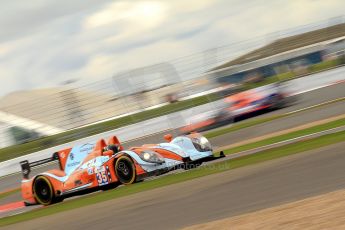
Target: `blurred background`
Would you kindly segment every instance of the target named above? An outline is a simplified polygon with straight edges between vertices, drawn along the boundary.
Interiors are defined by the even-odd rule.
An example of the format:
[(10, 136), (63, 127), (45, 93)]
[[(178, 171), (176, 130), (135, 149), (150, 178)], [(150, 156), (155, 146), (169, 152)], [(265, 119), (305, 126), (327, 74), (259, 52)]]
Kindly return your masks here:
[[(83, 78), (83, 73), (71, 74), (58, 78), (48, 72), (44, 79), (40, 78), (33, 86), (25, 87), (28, 78), (32, 78), (29, 64), (28, 69), (22, 69), (23, 84), (18, 88), (12, 88), (5, 70), (2, 74), (9, 89), (3, 90), (0, 100), (0, 145), (2, 153), (14, 151), (12, 147), (16, 145), (16, 151), (29, 153), (49, 147), (108, 131), (134, 124), (141, 124), (133, 133), (133, 137), (147, 135), (165, 130), (176, 129), (182, 132), (198, 131), (235, 122), (238, 116), (257, 110), (259, 106), (280, 107), (276, 101), (293, 96), (295, 91), (300, 90), (299, 86), (289, 86), (286, 82), (300, 77), (334, 68), (341, 68), (345, 63), (345, 15), (310, 23), (301, 22), (296, 26), (266, 32), (265, 28), (256, 27), (259, 32), (252, 32), (252, 36), (240, 37), (232, 40), (221, 38), (219, 43), (213, 37), (213, 43), (201, 46), (203, 52), (195, 52), (184, 57), (168, 59), (159, 57), (176, 57), (175, 47), (160, 50), (161, 55), (151, 54), (157, 58), (150, 58), (151, 63), (146, 66), (130, 63), (126, 66), (121, 61), (103, 66), (101, 61), (95, 68), (93, 77)], [(150, 18), (152, 13), (157, 16), (165, 13), (160, 5), (139, 5), (132, 13), (137, 17), (147, 17), (155, 25), (157, 18)], [(102, 32), (107, 28), (98, 25), (103, 20), (94, 20), (100, 16), (95, 13), (89, 17), (86, 26), (97, 27), (93, 33)], [(115, 16), (111, 10), (119, 6), (108, 4), (97, 13)], [(76, 42), (70, 46), (64, 47), (63, 52), (67, 56), (74, 47), (79, 49)], [(135, 61), (146, 63), (144, 56), (151, 57), (148, 51)], [(114, 45), (114, 50), (108, 50), (121, 56), (125, 51), (118, 50)], [(177, 54), (184, 55), (189, 53), (190, 49), (182, 50)], [(75, 60), (64, 60), (63, 55), (59, 53), (61, 63)], [(215, 6), (201, 6), (203, 11)], [(144, 33), (142, 38), (137, 40), (144, 41), (148, 35)], [(32, 60), (32, 65), (37, 65), (38, 58)], [(46, 54), (38, 49), (37, 56)], [(229, 32), (235, 24), (229, 22)], [(70, 22), (64, 17), (62, 25)], [(155, 26), (151, 25), (148, 31), (154, 30)], [(88, 43), (92, 43), (92, 37), (88, 37)], [(139, 66), (129, 70), (127, 66)], [(161, 120), (149, 120), (161, 116)], [(98, 68), (100, 77), (96, 77)], [(72, 33), (79, 33), (76, 28)], [(6, 57), (3, 50), (2, 58)], [(137, 59), (132, 54), (131, 59)], [(103, 76), (110, 71), (109, 76)], [(208, 124), (209, 119), (214, 121)], [(68, 29), (70, 24), (65, 24)], [(103, 68), (108, 68), (106, 73)]]

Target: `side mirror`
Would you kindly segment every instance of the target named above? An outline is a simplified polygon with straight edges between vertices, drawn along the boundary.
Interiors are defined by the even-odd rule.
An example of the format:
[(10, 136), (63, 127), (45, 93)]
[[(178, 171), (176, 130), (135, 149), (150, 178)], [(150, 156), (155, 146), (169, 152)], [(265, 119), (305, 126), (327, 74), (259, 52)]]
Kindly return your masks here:
[(164, 134), (164, 138), (167, 142), (171, 142), (173, 138), (174, 137), (170, 134), (166, 134), (165, 136)]

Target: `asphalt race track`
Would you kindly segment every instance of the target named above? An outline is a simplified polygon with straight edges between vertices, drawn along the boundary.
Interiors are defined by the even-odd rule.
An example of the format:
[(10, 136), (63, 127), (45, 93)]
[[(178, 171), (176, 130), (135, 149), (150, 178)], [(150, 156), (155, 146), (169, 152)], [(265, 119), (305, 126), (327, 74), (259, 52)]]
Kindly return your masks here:
[(153, 190), (144, 192), (113, 200), (33, 220), (4, 227), (4, 229), (48, 229), (54, 230), (59, 229), (99, 229), (173, 229), (241, 214), (309, 197), (336, 190), (345, 188), (345, 142), (295, 155), (233, 170)]
[[(274, 132), (283, 130), (315, 121), (339, 115), (345, 114), (345, 103), (342, 101), (318, 108), (311, 111), (300, 112), (300, 113), (266, 123), (243, 129), (220, 136), (211, 139), (211, 143), (216, 147), (224, 146), (248, 139), (253, 138)], [(299, 102), (286, 108), (261, 115), (261, 117), (270, 116), (273, 114), (278, 114), (293, 111), (311, 106), (328, 101), (343, 97), (345, 97), (345, 83), (330, 86), (299, 95)], [(1, 178), (0, 191), (3, 191), (7, 189), (15, 188), (20, 186), (21, 174), (16, 174), (14, 175), (8, 176)], [(156, 143), (164, 141), (162, 133), (153, 135), (125, 143), (125, 147), (139, 145), (146, 143)], [(58, 166), (54, 165), (49, 165), (38, 169), (39, 172), (45, 171)], [(18, 194), (7, 200), (8, 201), (18, 200)], [(172, 133), (176, 133), (178, 132), (173, 130)], [(35, 170), (32, 173), (33, 176), (35, 174)]]

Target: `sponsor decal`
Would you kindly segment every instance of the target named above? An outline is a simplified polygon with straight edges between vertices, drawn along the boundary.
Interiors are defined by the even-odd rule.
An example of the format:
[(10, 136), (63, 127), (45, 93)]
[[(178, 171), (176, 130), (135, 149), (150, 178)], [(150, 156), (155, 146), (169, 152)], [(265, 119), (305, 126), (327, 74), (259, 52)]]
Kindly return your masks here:
[(72, 167), (80, 164), (79, 160), (78, 162), (73, 162), (67, 165), (68, 167)]
[(94, 172), (93, 173), (93, 168), (88, 168), (87, 172), (88, 170), (88, 175), (92, 175)]
[(79, 152), (80, 150), (80, 153), (86, 152), (89, 153), (93, 150), (94, 146), (93, 144), (88, 143), (86, 144), (85, 144), (81, 146)]
[(96, 159), (93, 159), (87, 162), (87, 167), (91, 167), (95, 165), (96, 163)]
[(106, 167), (103, 166), (95, 168), (95, 173), (102, 172), (106, 171), (105, 170), (105, 168)]

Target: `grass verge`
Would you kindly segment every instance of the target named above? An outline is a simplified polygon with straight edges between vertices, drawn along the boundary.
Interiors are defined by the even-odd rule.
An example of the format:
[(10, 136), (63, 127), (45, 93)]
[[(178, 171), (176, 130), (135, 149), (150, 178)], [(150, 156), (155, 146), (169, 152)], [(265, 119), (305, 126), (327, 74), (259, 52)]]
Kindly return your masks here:
[(273, 137), (269, 138), (259, 141), (239, 146), (225, 150), (225, 154), (231, 154), (239, 152), (253, 149), (264, 146), (295, 138), (310, 134), (319, 132), (334, 128), (340, 127), (345, 125), (345, 118), (341, 118), (343, 119), (340, 119), (323, 124), (314, 126), (304, 129), (288, 133)]
[(212, 164), (212, 167), (208, 166), (205, 166), (178, 174), (170, 175), (150, 181), (140, 183), (128, 186), (124, 186), (113, 190), (93, 194), (47, 207), (38, 209), (25, 213), (0, 219), (0, 226), (12, 224), (65, 211), (70, 210), (113, 199), (126, 196), (140, 192), (146, 191), (165, 186), (186, 181), (200, 177), (222, 172), (240, 167), (241, 167), (294, 154), (341, 142), (345, 140), (345, 131), (327, 135), (302, 142), (298, 142), (293, 144), (264, 151), (251, 155), (239, 158), (216, 163)]

